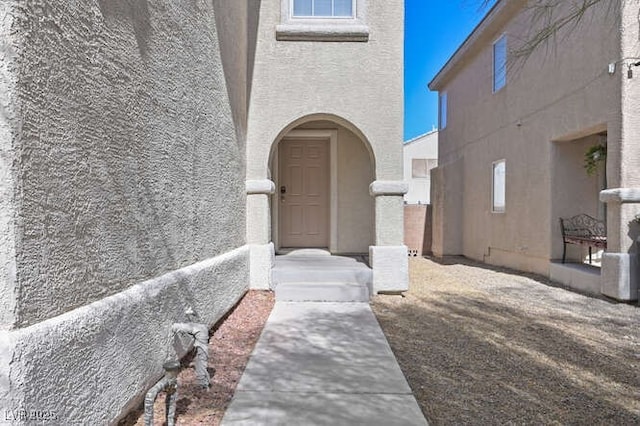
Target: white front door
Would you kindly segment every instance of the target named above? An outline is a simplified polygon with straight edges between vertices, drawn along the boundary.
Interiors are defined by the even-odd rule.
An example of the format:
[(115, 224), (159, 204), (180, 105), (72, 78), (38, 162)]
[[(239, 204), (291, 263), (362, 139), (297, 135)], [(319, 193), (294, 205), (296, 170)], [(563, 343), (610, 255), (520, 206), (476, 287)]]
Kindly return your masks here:
[(278, 186), (280, 247), (329, 247), (329, 176), (329, 139), (284, 139), (279, 146), (279, 181)]

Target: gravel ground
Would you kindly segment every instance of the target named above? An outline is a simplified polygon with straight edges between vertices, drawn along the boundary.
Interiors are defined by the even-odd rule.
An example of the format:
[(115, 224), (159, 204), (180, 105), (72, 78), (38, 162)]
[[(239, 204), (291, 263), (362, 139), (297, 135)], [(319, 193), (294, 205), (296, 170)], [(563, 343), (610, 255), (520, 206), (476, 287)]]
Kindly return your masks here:
[[(231, 312), (210, 331), (209, 360), (208, 368), (212, 374), (211, 389), (203, 390), (196, 385), (194, 368), (184, 368), (178, 378), (179, 397), (177, 403), (176, 425), (205, 425), (212, 426), (219, 425), (261, 332), (274, 304), (273, 293), (268, 291), (249, 291)], [(164, 393), (160, 393), (154, 406), (154, 425), (164, 425)], [(140, 426), (144, 425), (143, 407), (135, 411), (119, 424), (122, 426), (131, 425)]]
[(410, 261), (410, 288), (405, 297), (377, 296), (371, 305), (426, 417), (432, 425), (451, 424), (580, 424), (640, 425), (640, 308), (582, 295), (553, 286), (543, 278), (477, 264), (459, 257), (439, 261), (414, 257)]

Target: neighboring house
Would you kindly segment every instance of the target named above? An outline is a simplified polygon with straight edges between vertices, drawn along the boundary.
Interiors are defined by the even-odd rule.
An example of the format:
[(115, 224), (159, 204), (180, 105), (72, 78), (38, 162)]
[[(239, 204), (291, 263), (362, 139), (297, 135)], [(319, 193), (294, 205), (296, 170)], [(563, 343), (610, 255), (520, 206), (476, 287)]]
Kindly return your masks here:
[[(638, 245), (639, 225), (632, 220), (640, 211), (640, 113), (637, 102), (640, 97), (640, 71), (632, 72), (640, 54), (637, 3), (623, 1), (617, 9), (605, 2), (593, 8), (578, 26), (565, 30), (549, 41), (550, 48), (540, 47), (523, 63), (511, 54), (529, 34), (532, 18), (524, 0), (502, 0), (495, 5), (428, 86), (440, 96), (439, 166), (433, 173), (433, 250), (436, 255), (462, 255), (489, 263), (546, 275), (572, 286), (622, 300), (636, 300), (638, 295)], [(559, 264), (563, 250), (559, 218), (583, 213), (606, 221), (608, 247), (602, 258), (601, 274), (596, 268), (595, 281), (575, 268)], [(587, 175), (584, 166), (585, 155), (590, 148), (605, 143), (607, 150), (606, 164), (593, 175)], [(580, 263), (586, 254), (577, 246), (569, 246), (569, 256)], [(560, 8), (572, 7), (571, 2), (558, 2)]]
[(268, 288), (274, 251), (295, 247), (326, 247), (333, 253), (370, 253), (375, 291), (407, 289), (407, 262), (402, 230), (402, 123), (403, 1), (333, 0), (328, 10), (321, 1), (276, 0), (128, 1), (23, 2), (12, 1), (0, 3), (0, 32), (4, 46), (0, 53), (0, 172), (0, 383), (0, 415), (11, 424), (29, 423), (24, 414), (38, 409), (56, 424), (110, 424), (126, 413), (163, 374), (162, 365), (171, 350), (171, 324), (185, 321), (190, 307), (208, 327), (220, 319), (249, 288)]
[(404, 143), (403, 147), (404, 179), (409, 184), (408, 191), (404, 197), (405, 204), (430, 204), (430, 193), (431, 181), (430, 176), (431, 170), (437, 166), (438, 160), (438, 132), (435, 130), (419, 136)]

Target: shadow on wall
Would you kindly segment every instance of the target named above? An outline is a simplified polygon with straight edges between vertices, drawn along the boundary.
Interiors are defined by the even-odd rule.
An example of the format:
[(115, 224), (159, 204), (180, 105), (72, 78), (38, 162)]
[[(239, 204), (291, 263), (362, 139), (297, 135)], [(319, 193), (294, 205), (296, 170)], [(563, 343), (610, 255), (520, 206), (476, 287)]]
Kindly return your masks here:
[[(553, 309), (533, 310), (517, 307), (520, 302), (536, 303), (550, 297), (549, 290), (533, 285), (476, 286), (461, 282), (472, 289), (465, 292), (450, 286), (451, 290), (442, 288), (428, 290), (424, 295), (409, 297), (398, 303), (378, 299), (374, 304), (374, 310), (423, 411), (431, 424), (508, 424), (525, 422), (535, 424), (582, 424), (586, 419), (595, 424), (638, 424), (640, 420), (637, 389), (640, 385), (637, 363), (638, 354), (633, 352), (633, 335), (639, 335), (631, 320), (618, 321), (615, 310), (601, 316), (596, 312), (619, 307), (579, 296), (552, 298)], [(492, 290), (508, 295), (509, 303), (504, 303), (503, 297), (491, 298)], [(475, 297), (476, 292), (488, 290), (484, 297)]]
[(247, 110), (249, 107), (252, 88), (254, 67), (257, 43), (257, 37), (259, 25), (259, 18), (262, 0), (249, 0), (248, 5), (248, 49), (247, 54), (248, 58), (247, 69)]
[(212, 0), (215, 17), (218, 40), (227, 89), (227, 93), (231, 102), (234, 121), (239, 145), (243, 146), (246, 138), (247, 120), (252, 86), (261, 0), (250, 0), (246, 2), (231, 2), (224, 0)]
[(147, 0), (98, 0), (98, 5), (102, 14), (106, 18), (126, 19), (130, 20), (133, 26), (135, 36), (139, 51), (143, 59), (148, 58), (149, 48), (149, 39), (151, 31), (150, 13)]

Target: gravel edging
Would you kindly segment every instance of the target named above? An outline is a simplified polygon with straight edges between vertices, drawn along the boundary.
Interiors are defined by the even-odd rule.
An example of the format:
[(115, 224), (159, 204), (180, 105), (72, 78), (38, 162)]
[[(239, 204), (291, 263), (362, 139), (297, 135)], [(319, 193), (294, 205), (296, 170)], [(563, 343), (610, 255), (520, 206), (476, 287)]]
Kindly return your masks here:
[[(178, 397), (176, 413), (176, 425), (219, 425), (233, 396), (235, 389), (275, 302), (273, 293), (269, 291), (250, 290), (227, 315), (220, 320), (210, 331), (208, 367), (212, 376), (211, 388), (204, 390), (197, 386), (194, 369), (190, 365), (182, 370), (178, 378)], [(140, 407), (120, 422), (119, 426), (144, 426), (143, 407)], [(164, 424), (165, 395), (160, 393), (154, 406), (154, 424)], [(188, 359), (182, 362), (189, 363)]]

